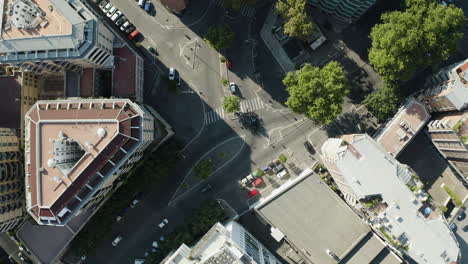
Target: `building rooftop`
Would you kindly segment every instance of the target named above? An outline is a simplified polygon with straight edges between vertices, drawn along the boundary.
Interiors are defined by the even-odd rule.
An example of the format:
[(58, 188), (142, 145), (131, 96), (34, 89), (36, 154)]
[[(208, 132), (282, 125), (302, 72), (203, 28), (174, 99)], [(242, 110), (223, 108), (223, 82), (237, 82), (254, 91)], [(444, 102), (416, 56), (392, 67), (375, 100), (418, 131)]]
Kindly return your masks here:
[[(113, 89), (112, 94), (117, 97), (123, 97), (127, 98), (136, 97), (137, 60), (136, 55), (126, 46), (120, 48), (114, 48), (115, 66), (113, 69)], [(140, 66), (143, 67), (143, 65)]]
[(27, 207), (31, 214), (39, 221), (64, 221), (83, 205), (86, 200), (104, 183), (106, 178), (124, 158), (130, 152), (139, 144), (140, 134), (140, 110), (135, 108), (129, 100), (125, 99), (115, 100), (107, 99), (105, 100), (85, 100), (39, 101), (30, 109), (26, 116), (26, 163)]
[(413, 138), (424, 126), (430, 118), (430, 114), (424, 105), (414, 99), (410, 99), (404, 106), (402, 106), (395, 116), (390, 120), (378, 134), (376, 137), (376, 141), (380, 143), (386, 151), (390, 153), (394, 156), (397, 156), (408, 144)]
[[(0, 21), (3, 21), (0, 27), (1, 36), (0, 41), (0, 63), (18, 62), (45, 59), (54, 59), (58, 60), (71, 57), (78, 57), (87, 51), (96, 38), (92, 33), (96, 27), (96, 22), (93, 15), (80, 5), (77, 0), (0, 0), (0, 13)], [(20, 17), (24, 20), (21, 22), (16, 19)]]
[[(325, 264), (337, 263), (326, 252), (328, 248), (341, 259), (349, 258), (350, 263), (370, 263), (370, 260), (374, 259), (385, 246), (372, 232), (368, 226), (352, 211), (344, 201), (337, 195), (316, 175), (309, 170), (304, 172), (300, 177), (282, 185), (280, 190), (265, 198), (261, 199), (255, 209), (270, 225), (284, 234), (286, 240), (293, 244), (299, 251), (305, 253), (310, 262)], [(394, 259), (393, 263), (401, 263), (396, 256), (392, 255)]]
[[(331, 145), (324, 144), (324, 148), (332, 147), (336, 152), (338, 159), (336, 163), (337, 168), (341, 171), (346, 182), (356, 195), (358, 200), (373, 195), (380, 195), (383, 202), (387, 204), (386, 210), (374, 219), (375, 226), (383, 226), (403, 245), (409, 246), (406, 253), (418, 263), (442, 264), (455, 263), (460, 255), (460, 251), (456, 240), (442, 215), (438, 214), (431, 206), (415, 196), (411, 190), (404, 184), (411, 178), (401, 164), (385, 152), (386, 151), (367, 135), (347, 135), (344, 140), (338, 139), (341, 143), (341, 147), (337, 149)], [(333, 142), (338, 141), (334, 138)]]

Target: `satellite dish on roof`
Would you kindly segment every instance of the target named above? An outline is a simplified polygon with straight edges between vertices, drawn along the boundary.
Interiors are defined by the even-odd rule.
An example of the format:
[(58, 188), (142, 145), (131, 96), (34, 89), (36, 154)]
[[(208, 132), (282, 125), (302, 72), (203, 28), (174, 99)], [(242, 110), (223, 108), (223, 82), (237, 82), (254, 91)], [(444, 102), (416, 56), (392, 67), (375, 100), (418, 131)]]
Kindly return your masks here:
[(97, 135), (101, 138), (105, 137), (106, 135), (106, 130), (103, 128), (99, 128), (97, 131)]
[(49, 168), (54, 168), (55, 166), (55, 162), (53, 158), (49, 158), (51, 159), (48, 159), (47, 164)]

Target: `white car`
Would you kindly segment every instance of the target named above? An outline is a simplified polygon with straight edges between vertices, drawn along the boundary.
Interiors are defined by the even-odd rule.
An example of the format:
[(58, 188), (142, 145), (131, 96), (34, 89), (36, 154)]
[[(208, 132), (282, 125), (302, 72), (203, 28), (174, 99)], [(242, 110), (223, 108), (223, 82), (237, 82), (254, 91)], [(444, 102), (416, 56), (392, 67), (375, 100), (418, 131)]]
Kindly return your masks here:
[(175, 78), (175, 69), (173, 68), (169, 68), (169, 80), (174, 80)]
[(128, 21), (127, 21), (124, 23), (123, 24), (120, 28), (121, 31), (123, 31), (132, 24)]
[(102, 10), (105, 14), (106, 13), (112, 8), (112, 4), (109, 3), (103, 7)]
[(157, 241), (153, 241), (152, 244), (152, 252), (155, 252), (158, 248), (158, 242)]
[(130, 206), (132, 208), (134, 208), (136, 205), (137, 204), (139, 203), (139, 200), (135, 199), (136, 200), (133, 200)]
[(120, 235), (116, 237), (112, 242), (113, 247), (114, 246), (118, 246), (117, 245), (122, 239), (122, 235), (121, 237)]
[(120, 11), (116, 11), (115, 14), (112, 15), (111, 20), (111, 21), (115, 22), (122, 14), (122, 12)]
[(229, 85), (229, 88), (232, 94), (235, 94), (236, 92), (236, 84), (233, 82), (232, 81)]
[(108, 4), (110, 4), (106, 1), (101, 1), (99, 4), (99, 8), (102, 10), (104, 10), (104, 7)]
[(110, 18), (117, 10), (117, 8), (113, 6), (109, 9), (109, 10), (106, 15)]
[(278, 173), (277, 172), (277, 177), (280, 179), (287, 175), (288, 173), (289, 172), (285, 169), (283, 170)]
[(164, 220), (163, 219), (159, 225), (158, 224), (159, 228), (163, 229), (161, 228), (163, 228), (168, 224), (168, 220), (166, 219), (165, 219)]

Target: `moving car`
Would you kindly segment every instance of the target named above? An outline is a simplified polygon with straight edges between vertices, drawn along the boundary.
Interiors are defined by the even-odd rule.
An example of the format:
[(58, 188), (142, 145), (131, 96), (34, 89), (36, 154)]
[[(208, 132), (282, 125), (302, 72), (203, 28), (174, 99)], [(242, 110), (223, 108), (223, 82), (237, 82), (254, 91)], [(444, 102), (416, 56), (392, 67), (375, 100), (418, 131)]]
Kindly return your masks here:
[(307, 142), (304, 142), (304, 145), (307, 151), (312, 155), (316, 154), (315, 153), (315, 150), (312, 145), (309, 141), (305, 141)]
[(152, 251), (155, 252), (158, 247), (158, 242), (157, 241), (153, 241), (152, 244)]
[(159, 228), (161, 228), (161, 229), (165, 227), (168, 223), (168, 221), (169, 220), (165, 219), (161, 221), (162, 222), (158, 224)]
[(174, 80), (175, 78), (175, 69), (173, 68), (169, 68), (169, 80)]
[(119, 11), (114, 12), (116, 13), (112, 15), (111, 20), (112, 21), (116, 21), (122, 14), (122, 12), (118, 10)]
[(236, 84), (233, 82), (232, 81), (229, 85), (229, 88), (232, 94), (235, 94), (236, 92)]
[(205, 193), (211, 190), (212, 190), (212, 188), (210, 184), (205, 185), (201, 190), (201, 193)]
[(106, 15), (110, 18), (117, 10), (117, 8), (113, 6), (109, 9), (109, 10)]
[(112, 242), (113, 247), (114, 246), (118, 246), (117, 245), (122, 239), (122, 235), (121, 237), (120, 235), (116, 237)]
[(134, 208), (136, 205), (137, 203), (138, 205), (139, 201), (140, 200), (134, 199), (130, 205), (131, 208)]
[(143, 259), (135, 259), (134, 264), (144, 264), (145, 260)]

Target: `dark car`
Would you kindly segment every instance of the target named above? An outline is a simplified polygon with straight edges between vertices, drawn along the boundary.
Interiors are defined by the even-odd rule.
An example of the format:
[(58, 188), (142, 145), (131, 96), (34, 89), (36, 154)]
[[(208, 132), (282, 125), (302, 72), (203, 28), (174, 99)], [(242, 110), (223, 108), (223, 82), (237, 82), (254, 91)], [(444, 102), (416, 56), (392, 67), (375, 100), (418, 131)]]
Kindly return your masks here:
[(315, 150), (311, 143), (307, 141), (303, 143), (305, 144), (304, 145), (307, 151), (312, 155), (316, 154), (315, 153)]
[(212, 190), (212, 188), (210, 184), (205, 185), (201, 190), (201, 193), (205, 193), (211, 190)]
[(149, 46), (148, 51), (150, 51), (152, 54), (157, 55), (157, 51), (154, 49), (156, 48), (150, 47)]
[(468, 225), (466, 225), (463, 227), (463, 231), (466, 232), (468, 231)]
[(144, 6), (144, 10), (148, 13), (152, 12), (151, 11), (152, 4), (151, 1), (148, 0), (148, 2), (147, 0)]
[(232, 68), (232, 61), (228, 59), (226, 59), (226, 62), (225, 62), (228, 69), (231, 70)]
[(458, 221), (461, 221), (466, 218), (466, 214), (465, 211), (461, 211), (458, 215), (457, 218)]
[(128, 27), (125, 31), (126, 34), (129, 34), (135, 30), (136, 28), (136, 27), (132, 25)]
[(450, 224), (450, 229), (455, 232), (457, 229), (457, 225), (455, 223), (451, 223), (453, 224)]

